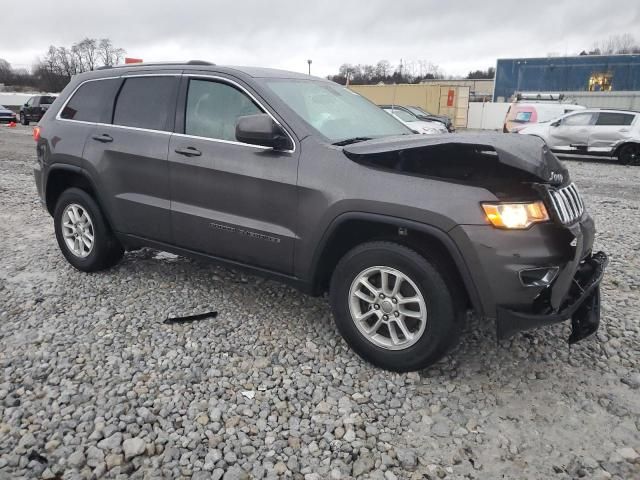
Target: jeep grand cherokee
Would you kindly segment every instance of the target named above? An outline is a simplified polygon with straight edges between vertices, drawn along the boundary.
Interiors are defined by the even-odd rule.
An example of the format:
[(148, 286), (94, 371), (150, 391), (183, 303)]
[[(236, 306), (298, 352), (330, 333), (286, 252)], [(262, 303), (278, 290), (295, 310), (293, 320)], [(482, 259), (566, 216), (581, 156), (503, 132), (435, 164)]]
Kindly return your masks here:
[(521, 330), (572, 319), (571, 343), (591, 335), (599, 325), (599, 286), (607, 260), (605, 253), (591, 253), (595, 226), (569, 173), (539, 139), (525, 136), (496, 134), (416, 135), (391, 116), (352, 91), (331, 82), (301, 74), (258, 68), (223, 67), (198, 61), (180, 64), (126, 65), (75, 76), (36, 127), (37, 146), (36, 183), (41, 200), (53, 218), (58, 245), (66, 259), (79, 270), (92, 272), (114, 266), (127, 250), (145, 246), (268, 274), (315, 295), (328, 291), (336, 325), (348, 344), (364, 359), (397, 372), (423, 368), (439, 359), (457, 341), (468, 306), (484, 318), (496, 322), (498, 339)]

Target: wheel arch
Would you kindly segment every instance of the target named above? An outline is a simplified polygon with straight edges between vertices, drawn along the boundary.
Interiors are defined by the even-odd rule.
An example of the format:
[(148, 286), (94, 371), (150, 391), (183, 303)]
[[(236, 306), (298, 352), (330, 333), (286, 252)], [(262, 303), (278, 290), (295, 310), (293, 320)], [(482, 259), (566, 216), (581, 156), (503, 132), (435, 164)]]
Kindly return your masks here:
[(413, 249), (422, 254), (450, 266), (455, 278), (451, 279), (463, 288), (467, 299), (475, 310), (482, 315), (483, 311), (478, 291), (462, 254), (453, 240), (444, 230), (434, 226), (409, 220), (384, 215), (360, 212), (350, 212), (338, 216), (329, 226), (317, 248), (312, 262), (311, 275), (311, 292), (318, 295), (327, 289), (332, 272), (340, 259), (347, 252), (359, 244), (371, 241), (385, 240), (395, 242)]

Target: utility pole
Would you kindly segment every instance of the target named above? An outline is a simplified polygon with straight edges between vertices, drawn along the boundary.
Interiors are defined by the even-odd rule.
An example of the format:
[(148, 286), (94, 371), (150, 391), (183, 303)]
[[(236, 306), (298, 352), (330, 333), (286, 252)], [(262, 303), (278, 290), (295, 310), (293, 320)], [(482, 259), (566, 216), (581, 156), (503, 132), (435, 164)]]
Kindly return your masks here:
[(308, 74), (311, 75), (311, 68), (312, 60), (310, 59), (307, 60), (308, 66)]

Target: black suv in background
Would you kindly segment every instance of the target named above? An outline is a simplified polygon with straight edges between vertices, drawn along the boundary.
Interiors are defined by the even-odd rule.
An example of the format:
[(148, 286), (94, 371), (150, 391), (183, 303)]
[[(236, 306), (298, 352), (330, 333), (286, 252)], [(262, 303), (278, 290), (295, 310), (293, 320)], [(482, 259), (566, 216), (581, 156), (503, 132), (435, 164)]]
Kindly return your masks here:
[(35, 177), (40, 198), (53, 219), (58, 244), (67, 261), (81, 271), (92, 272), (114, 266), (127, 250), (145, 246), (251, 270), (292, 284), (315, 296), (328, 291), (337, 327), (350, 346), (362, 357), (383, 368), (399, 371), (421, 369), (441, 358), (458, 340), (468, 307), (497, 325), (498, 338), (505, 338), (520, 330), (572, 319), (571, 343), (591, 335), (599, 325), (599, 286), (607, 260), (605, 253), (592, 253), (595, 226), (569, 173), (539, 138), (499, 134), (417, 135), (371, 102), (335, 83), (301, 74), (268, 69), (225, 67), (199, 62), (116, 67), (75, 76), (40, 122)]
[(30, 122), (39, 122), (44, 114), (55, 100), (57, 96), (45, 95), (36, 95), (38, 96), (33, 96), (19, 109), (19, 120), (22, 125), (29, 125)]

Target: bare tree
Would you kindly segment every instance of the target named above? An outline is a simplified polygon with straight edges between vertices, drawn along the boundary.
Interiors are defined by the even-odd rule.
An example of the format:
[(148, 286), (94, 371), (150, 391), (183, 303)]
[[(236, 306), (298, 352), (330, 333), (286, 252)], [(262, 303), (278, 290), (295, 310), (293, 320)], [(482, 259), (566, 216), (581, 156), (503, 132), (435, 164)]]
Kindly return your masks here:
[(0, 83), (7, 84), (11, 81), (12, 73), (12, 68), (8, 61), (4, 59), (0, 58)]
[(86, 38), (68, 47), (51, 45), (45, 54), (33, 68), (34, 76), (38, 79), (38, 83), (44, 91), (59, 91), (67, 84), (73, 75), (93, 70), (103, 65), (112, 66), (119, 64), (123, 59), (125, 52), (122, 48), (115, 47), (109, 39), (99, 39)]
[(98, 65), (98, 43), (96, 39), (86, 38), (71, 47), (71, 51), (81, 72), (95, 70)]
[(124, 49), (114, 47), (110, 39), (102, 38), (104, 39), (100, 39), (98, 46), (98, 54), (101, 61), (104, 66), (113, 66), (119, 64), (122, 60), (125, 54), (126, 53)]

